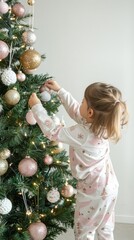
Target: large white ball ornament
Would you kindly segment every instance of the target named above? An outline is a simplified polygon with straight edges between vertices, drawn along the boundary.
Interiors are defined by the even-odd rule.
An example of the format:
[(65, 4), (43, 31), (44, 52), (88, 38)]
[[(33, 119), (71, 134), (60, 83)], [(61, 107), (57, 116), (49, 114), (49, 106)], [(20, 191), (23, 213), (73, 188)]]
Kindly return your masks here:
[(51, 100), (51, 96), (49, 92), (47, 91), (42, 91), (44, 92), (40, 93), (41, 99), (42, 101), (46, 102)]
[(28, 229), (29, 232), (31, 237), (32, 237), (32, 240), (44, 240), (47, 234), (47, 229), (45, 224), (41, 222), (34, 222), (36, 223), (31, 223)]
[(4, 71), (1, 76), (1, 79), (4, 85), (8, 86), (12, 84), (15, 84), (17, 80), (16, 73), (10, 68), (5, 70)]
[(5, 199), (0, 200), (0, 214), (4, 215), (9, 213), (11, 211), (12, 207), (12, 202), (7, 198), (3, 198)]

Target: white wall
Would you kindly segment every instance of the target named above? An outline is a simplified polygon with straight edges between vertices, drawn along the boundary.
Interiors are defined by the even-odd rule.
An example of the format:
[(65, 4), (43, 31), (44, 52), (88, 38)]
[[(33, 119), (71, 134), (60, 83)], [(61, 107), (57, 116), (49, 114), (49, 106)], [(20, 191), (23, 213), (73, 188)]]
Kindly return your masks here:
[[(133, 15), (134, 4), (134, 0), (37, 0), (35, 6), (35, 26), (38, 30), (36, 31), (37, 41), (34, 48), (41, 53), (45, 53), (47, 58), (38, 69), (36, 73), (48, 73), (53, 76), (61, 85), (72, 93), (77, 100), (81, 101), (85, 87), (95, 81), (103, 81), (114, 85), (120, 88), (123, 93), (124, 97), (128, 104), (130, 115), (130, 119), (128, 127), (123, 132), (123, 138), (117, 145), (111, 146), (111, 154), (116, 173), (120, 184), (120, 188), (116, 211), (116, 217), (117, 221), (134, 223), (134, 209), (133, 205), (134, 191), (133, 183), (134, 179), (133, 168), (134, 170), (133, 148), (132, 139), (134, 135), (134, 128), (132, 125), (134, 121), (134, 111), (131, 104), (134, 100), (133, 90), (134, 86), (134, 34), (134, 13)], [(73, 123), (65, 113), (65, 119), (68, 124)], [(60, 115), (63, 115), (63, 110), (61, 106)], [(27, 2), (23, 0), (22, 2)]]

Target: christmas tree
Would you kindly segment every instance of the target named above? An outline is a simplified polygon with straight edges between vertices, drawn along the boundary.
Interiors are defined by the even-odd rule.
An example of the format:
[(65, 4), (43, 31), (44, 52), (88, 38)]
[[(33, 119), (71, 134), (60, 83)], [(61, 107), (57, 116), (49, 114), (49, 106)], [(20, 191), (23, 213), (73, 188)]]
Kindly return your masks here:
[(59, 118), (55, 115), (60, 105), (60, 101), (57, 96), (43, 87), (44, 82), (51, 78), (48, 74), (42, 75), (35, 74), (36, 69), (38, 68), (45, 56), (40, 54), (37, 50), (34, 49), (34, 44), (36, 40), (33, 23), (33, 9), (35, 5), (35, 0), (27, 0), (27, 6), (30, 12), (26, 14), (26, 9), (21, 2), (14, 0), (8, 0), (6, 1), (0, 0), (0, 240), (53, 240), (60, 234), (66, 231), (68, 227), (73, 227), (74, 199), (74, 191), (75, 183), (70, 174), (69, 163), (69, 159), (61, 143), (51, 141), (43, 135), (36, 122), (28, 105), (28, 99), (32, 92), (36, 92), (40, 98), (49, 115), (54, 119), (55, 123), (61, 122)]

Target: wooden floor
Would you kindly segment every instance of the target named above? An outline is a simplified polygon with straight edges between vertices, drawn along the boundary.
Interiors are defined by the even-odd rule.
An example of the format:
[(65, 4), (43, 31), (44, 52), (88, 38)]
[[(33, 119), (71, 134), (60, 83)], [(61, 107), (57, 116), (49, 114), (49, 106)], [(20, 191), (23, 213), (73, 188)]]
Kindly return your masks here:
[[(115, 240), (134, 240), (134, 224), (126, 224), (116, 223), (115, 227), (114, 236)], [(74, 237), (73, 230), (71, 229), (69, 229), (66, 234), (64, 234), (58, 237), (56, 240), (75, 240)]]

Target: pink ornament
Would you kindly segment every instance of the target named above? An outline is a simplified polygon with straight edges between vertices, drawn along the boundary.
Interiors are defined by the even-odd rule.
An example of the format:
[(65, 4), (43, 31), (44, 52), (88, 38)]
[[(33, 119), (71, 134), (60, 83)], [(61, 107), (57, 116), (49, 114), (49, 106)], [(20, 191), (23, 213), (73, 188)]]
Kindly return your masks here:
[(18, 167), (18, 169), (22, 176), (28, 177), (32, 176), (36, 173), (38, 168), (37, 163), (35, 160), (29, 157), (25, 157), (27, 158), (22, 159), (19, 164)]
[(47, 229), (45, 224), (41, 222), (37, 222), (35, 223), (31, 223), (28, 229), (29, 232), (31, 237), (32, 237), (32, 240), (42, 240), (46, 237), (47, 233)]
[(45, 161), (43, 162), (47, 165), (51, 165), (53, 163), (53, 159), (50, 155), (46, 155), (46, 156), (43, 161)]
[(26, 115), (26, 121), (31, 125), (35, 125), (36, 123), (36, 121), (31, 110), (30, 109)]
[(8, 12), (9, 8), (8, 4), (6, 3), (2, 0), (0, 2), (0, 13), (2, 14), (6, 14)]
[(61, 192), (62, 196), (63, 196), (67, 198), (73, 196), (74, 192), (74, 188), (70, 185), (68, 185), (70, 184), (66, 185), (63, 187)]
[(16, 76), (17, 76), (17, 80), (20, 82), (21, 82), (25, 81), (26, 77), (27, 76), (23, 73), (21, 72), (23, 71), (19, 71)]
[(9, 47), (8, 46), (4, 41), (0, 40), (0, 60), (1, 60), (7, 57), (9, 53)]
[(18, 17), (20, 18), (24, 17), (25, 13), (25, 9), (23, 5), (21, 3), (17, 3), (15, 4), (14, 4), (12, 8), (12, 12)]

